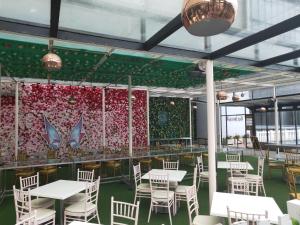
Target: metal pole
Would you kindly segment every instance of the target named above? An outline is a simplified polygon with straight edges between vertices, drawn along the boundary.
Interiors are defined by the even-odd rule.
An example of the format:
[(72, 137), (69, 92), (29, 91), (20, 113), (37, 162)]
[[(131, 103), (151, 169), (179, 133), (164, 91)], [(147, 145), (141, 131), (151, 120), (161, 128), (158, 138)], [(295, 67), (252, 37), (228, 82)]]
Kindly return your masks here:
[[(279, 119), (278, 110), (278, 101), (276, 95), (276, 88), (274, 85), (273, 90), (274, 105), (274, 109), (275, 125), (275, 139), (276, 145), (280, 144), (279, 143), (279, 124), (278, 117)], [(277, 155), (279, 155), (279, 146), (277, 146), (277, 150)]]
[(129, 145), (129, 157), (132, 157), (133, 154), (132, 149), (132, 92), (131, 87), (131, 76), (128, 76), (128, 135), (129, 141), (128, 139)]
[(189, 101), (189, 124), (190, 128), (189, 126), (190, 130), (190, 147), (192, 147), (192, 109), (191, 105), (192, 103), (190, 98)]
[(211, 205), (213, 197), (214, 192), (216, 192), (216, 186), (217, 188), (216, 179), (216, 127), (216, 123), (215, 125), (216, 119), (215, 107), (214, 84), (214, 78), (213, 65), (213, 61), (209, 60), (207, 60), (206, 65), (206, 81), (207, 103), (207, 118), (208, 140), (208, 158), (209, 180), (209, 204)]
[(149, 148), (150, 146), (150, 124), (149, 115), (150, 111), (148, 110), (150, 110), (150, 106), (149, 105), (150, 101), (149, 90), (147, 90), (147, 137), (148, 137), (147, 141)]
[(221, 111), (220, 100), (217, 101), (218, 117), (218, 127), (219, 143), (219, 151), (223, 152), (222, 151), (222, 124), (221, 124), (222, 122), (221, 117), (222, 119), (221, 115)]
[(19, 118), (18, 119), (19, 115), (19, 90), (18, 92), (19, 87), (19, 83), (17, 81), (16, 85), (15, 98), (15, 159), (17, 162), (18, 158), (18, 124), (19, 126), (18, 122)]
[(106, 106), (105, 101), (105, 88), (103, 88), (102, 91), (102, 120), (103, 138), (102, 136), (103, 140), (102, 138), (103, 144), (104, 149), (106, 145), (106, 128), (105, 107)]

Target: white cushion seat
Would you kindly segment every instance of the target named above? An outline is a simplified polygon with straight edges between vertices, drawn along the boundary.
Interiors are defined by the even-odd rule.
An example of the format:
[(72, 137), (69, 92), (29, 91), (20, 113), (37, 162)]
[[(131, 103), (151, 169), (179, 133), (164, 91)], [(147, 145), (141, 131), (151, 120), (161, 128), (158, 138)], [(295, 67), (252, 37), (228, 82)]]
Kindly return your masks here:
[(54, 201), (53, 199), (45, 198), (35, 198), (37, 199), (32, 199), (31, 201), (31, 205), (32, 209), (44, 208), (48, 208), (54, 205)]
[(86, 193), (78, 193), (74, 195), (69, 198), (67, 198), (64, 202), (67, 204), (79, 202), (84, 201), (86, 199), (85, 194)]
[(219, 217), (213, 216), (203, 215), (199, 215), (195, 217), (194, 217), (193, 221), (193, 225), (215, 225), (219, 223), (222, 223), (223, 221), (223, 219)]
[(169, 191), (168, 193), (168, 197), (166, 191), (160, 190), (162, 191), (158, 190), (155, 190), (157, 191), (153, 191), (153, 193), (152, 198), (156, 200), (157, 201), (168, 201), (170, 199), (174, 198), (174, 193), (173, 191)]
[[(35, 209), (36, 211), (36, 219), (38, 223), (39, 224), (43, 223), (50, 220), (48, 219), (52, 217), (55, 216), (55, 210), (43, 208), (38, 208), (40, 209)], [(24, 215), (19, 218), (20, 221), (24, 220), (30, 217), (30, 216), (29, 212), (28, 214)]]
[(140, 192), (149, 192), (150, 193), (151, 192), (150, 188), (150, 184), (148, 183), (141, 183), (137, 186), (137, 190)]
[(67, 212), (69, 214), (73, 214), (78, 215), (79, 213), (83, 213), (87, 212), (87, 216), (88, 215), (94, 212), (95, 212), (96, 206), (96, 205), (92, 203), (78, 202), (73, 204), (72, 204), (65, 208), (65, 212)]
[(183, 185), (178, 185), (175, 191), (177, 193), (185, 195), (186, 193), (186, 189), (191, 186)]

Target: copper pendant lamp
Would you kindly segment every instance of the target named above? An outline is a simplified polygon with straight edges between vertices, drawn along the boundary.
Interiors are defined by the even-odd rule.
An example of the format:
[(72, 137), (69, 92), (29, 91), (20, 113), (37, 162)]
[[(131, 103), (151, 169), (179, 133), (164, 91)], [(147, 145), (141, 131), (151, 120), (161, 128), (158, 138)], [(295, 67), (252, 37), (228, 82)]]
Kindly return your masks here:
[(183, 8), (181, 15), (183, 24), (187, 31), (193, 35), (198, 36), (210, 36), (222, 33), (228, 29), (232, 24), (234, 22), (238, 4), (237, 5), (237, 0), (184, 0)]
[(48, 71), (56, 71), (61, 69), (62, 65), (62, 61), (60, 57), (56, 54), (52, 52), (53, 44), (53, 40), (49, 40), (49, 53), (43, 56), (42, 61), (44, 68)]
[(217, 98), (217, 100), (226, 100), (227, 98), (227, 93), (225, 91), (221, 90), (222, 91), (218, 91), (216, 96)]

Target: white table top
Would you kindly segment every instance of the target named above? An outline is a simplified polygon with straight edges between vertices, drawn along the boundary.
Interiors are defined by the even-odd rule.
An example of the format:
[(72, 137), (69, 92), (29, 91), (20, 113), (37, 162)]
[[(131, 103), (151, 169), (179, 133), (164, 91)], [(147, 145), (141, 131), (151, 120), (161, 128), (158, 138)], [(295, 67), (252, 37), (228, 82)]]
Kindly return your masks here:
[(178, 170), (170, 170), (156, 169), (152, 169), (152, 170), (142, 176), (142, 179), (146, 179), (149, 180), (149, 173), (161, 175), (162, 174), (168, 174), (169, 176), (169, 181), (174, 182), (181, 182), (186, 174), (187, 172), (188, 171)]
[(98, 225), (94, 223), (82, 222), (78, 221), (74, 221), (69, 224), (70, 225)]
[(278, 216), (282, 216), (283, 214), (274, 199), (270, 197), (265, 197), (257, 196), (245, 195), (226, 193), (215, 192), (213, 196), (212, 204), (211, 206), (210, 215), (215, 216), (223, 217), (227, 217), (227, 205), (231, 211), (235, 211), (249, 213), (260, 213), (258, 214), (264, 213), (267, 209), (268, 213), (268, 219), (274, 224), (278, 224)]
[(238, 168), (239, 165), (241, 165), (241, 167), (245, 165), (246, 163), (248, 170), (253, 170), (253, 168), (249, 162), (232, 162), (222, 161), (218, 161), (217, 166), (218, 169), (230, 169), (230, 164), (234, 164), (236, 166), (233, 168)]
[(86, 182), (75, 181), (67, 180), (60, 180), (53, 182), (39, 187), (31, 190), (30, 193), (33, 197), (34, 196), (49, 198), (63, 200), (64, 200), (86, 189)]

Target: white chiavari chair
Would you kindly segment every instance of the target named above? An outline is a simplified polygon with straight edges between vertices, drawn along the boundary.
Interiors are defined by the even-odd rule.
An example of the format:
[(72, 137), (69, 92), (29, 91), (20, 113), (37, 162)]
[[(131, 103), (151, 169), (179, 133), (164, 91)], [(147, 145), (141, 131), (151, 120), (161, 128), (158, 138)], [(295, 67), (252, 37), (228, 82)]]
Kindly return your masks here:
[(215, 225), (223, 222), (222, 219), (223, 218), (213, 216), (199, 215), (199, 206), (198, 202), (197, 195), (196, 185), (192, 185), (192, 186), (187, 188), (186, 191), (186, 196), (188, 212), (189, 220), (189, 225)]
[(140, 162), (138, 165), (134, 166), (133, 167), (135, 183), (135, 192), (134, 203), (136, 203), (137, 198), (150, 198), (151, 196), (150, 184), (148, 183), (142, 183), (141, 175), (141, 171)]
[(35, 210), (31, 215), (28, 215), (28, 218), (25, 219), (21, 221), (16, 223), (15, 225), (37, 225), (36, 214)]
[[(163, 160), (163, 169), (166, 170), (178, 170), (179, 168), (179, 160), (175, 161), (167, 161)], [(170, 189), (174, 189), (172, 190), (176, 189), (177, 185), (178, 187), (178, 182), (175, 182), (171, 181), (170, 184)]]
[(170, 191), (169, 188), (169, 176), (166, 174), (155, 174), (149, 173), (150, 181), (151, 199), (151, 203), (149, 211), (148, 219), (148, 223), (149, 223), (151, 215), (151, 213), (154, 209), (158, 207), (161, 208), (168, 208), (169, 217), (170, 223), (172, 225), (171, 210), (172, 206), (173, 208), (173, 214), (175, 214), (176, 208), (175, 199), (175, 195), (174, 191)]
[[(33, 189), (39, 187), (39, 174), (37, 171), (37, 174), (32, 176), (26, 177), (25, 178), (21, 177), (19, 178), (20, 180), (20, 189), (25, 191), (31, 189)], [(45, 198), (35, 197), (31, 199), (31, 207), (32, 209), (43, 208), (49, 208), (54, 206), (55, 201), (53, 199)]]
[(243, 178), (245, 179), (248, 174), (248, 165), (246, 164), (241, 164), (238, 162), (230, 162), (230, 177), (228, 179), (228, 189), (230, 192), (231, 185), (233, 180), (238, 179), (236, 180), (241, 180), (241, 178)]
[(26, 219), (31, 216), (34, 211), (35, 211), (36, 219), (36, 223), (39, 225), (39, 224), (48, 225), (55, 225), (55, 210), (50, 209), (46, 208), (40, 208), (33, 210), (31, 206), (31, 202), (30, 189), (26, 190), (28, 191), (23, 191), (15, 188), (15, 186), (13, 186), (14, 197), (16, 216), (16, 221), (19, 222), (24, 221), (22, 220)]
[(240, 162), (240, 154), (226, 154), (226, 161), (229, 162)]
[(253, 181), (257, 181), (258, 183), (259, 191), (262, 191), (264, 195), (265, 196), (266, 196), (266, 192), (265, 191), (263, 179), (264, 169), (264, 159), (260, 157), (258, 157), (258, 169), (257, 174), (247, 174), (246, 179), (252, 182)]
[(166, 170), (178, 170), (179, 168), (179, 160), (175, 161), (167, 161), (163, 160), (163, 169)]
[[(77, 174), (77, 181), (86, 182), (93, 182), (94, 180), (94, 170), (90, 171), (80, 170), (78, 167)], [(85, 199), (85, 194), (83, 191), (82, 193), (78, 193), (72, 196), (64, 201), (65, 204), (72, 204), (78, 202), (84, 201)]]
[[(129, 221), (133, 221), (134, 223), (134, 225), (138, 225), (139, 207), (139, 201), (135, 204), (128, 203), (114, 200), (114, 197), (111, 197), (111, 221), (110, 225), (126, 225), (123, 221), (124, 219)], [(117, 221), (120, 219), (122, 220), (122, 223)]]
[(97, 218), (99, 224), (100, 224), (100, 220), (98, 210), (98, 197), (100, 181), (100, 176), (96, 181), (92, 182), (87, 182), (86, 185), (85, 196), (85, 200), (80, 202), (77, 202), (66, 207), (64, 211), (64, 225), (66, 225), (73, 221), (79, 221), (88, 222), (95, 218)]
[[(192, 186), (182, 185), (178, 185), (175, 190), (175, 198), (177, 203), (179, 203), (181, 201), (186, 201), (186, 189)], [(196, 186), (197, 172), (198, 174), (197, 169), (198, 171), (197, 164), (194, 168), (193, 177), (193, 184), (191, 184)]]
[(209, 179), (209, 175), (207, 170), (206, 172), (204, 169), (203, 159), (202, 154), (201, 156), (197, 156), (197, 160), (198, 172), (198, 183), (197, 190), (199, 190), (200, 185), (201, 181), (202, 183), (206, 182), (207, 183)]
[(251, 225), (257, 224), (256, 221), (265, 220), (269, 219), (268, 218), (268, 214), (267, 210), (263, 213), (252, 214), (238, 211), (234, 211), (230, 210), (228, 206), (227, 206), (228, 224), (229, 225), (236, 225), (232, 222), (243, 221), (247, 221), (246, 225), (247, 224), (248, 225), (253, 224)]

